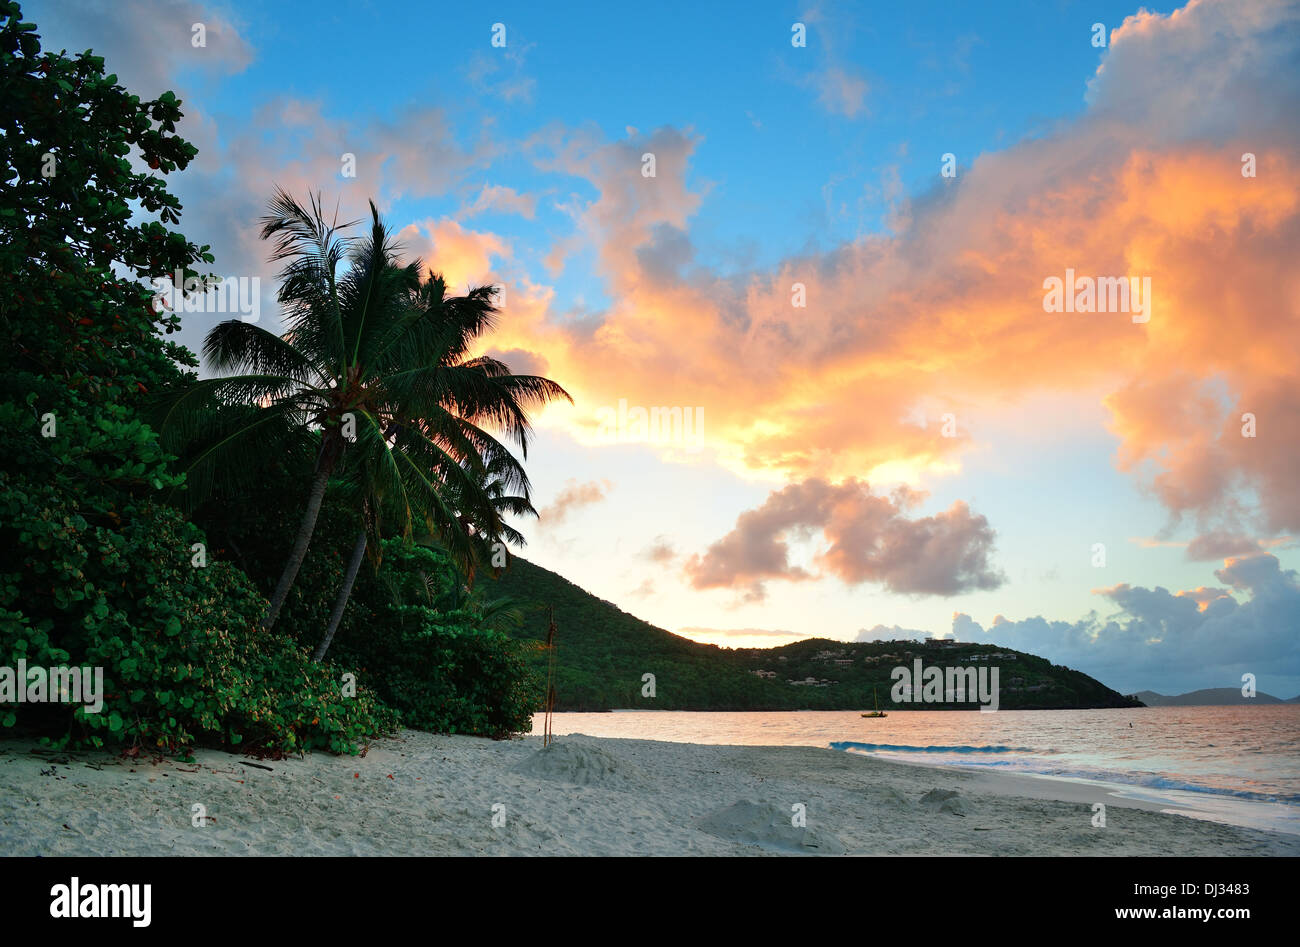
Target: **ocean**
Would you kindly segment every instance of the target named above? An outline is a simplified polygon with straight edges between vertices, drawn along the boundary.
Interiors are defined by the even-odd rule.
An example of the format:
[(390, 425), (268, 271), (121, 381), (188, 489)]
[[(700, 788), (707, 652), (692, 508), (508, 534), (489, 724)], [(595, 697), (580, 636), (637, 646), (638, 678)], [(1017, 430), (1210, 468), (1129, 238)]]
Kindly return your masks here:
[[(555, 713), (555, 733), (723, 745), (784, 745), (817, 746), (919, 764), (1001, 770), (1046, 778), (1102, 783), (1117, 796), (1177, 806), (1179, 814), (1300, 835), (1300, 705), (1285, 705), (995, 712), (891, 711), (886, 718), (864, 719), (856, 712), (734, 712), (620, 711), (609, 713)], [(541, 718), (535, 717), (534, 732), (541, 732)]]

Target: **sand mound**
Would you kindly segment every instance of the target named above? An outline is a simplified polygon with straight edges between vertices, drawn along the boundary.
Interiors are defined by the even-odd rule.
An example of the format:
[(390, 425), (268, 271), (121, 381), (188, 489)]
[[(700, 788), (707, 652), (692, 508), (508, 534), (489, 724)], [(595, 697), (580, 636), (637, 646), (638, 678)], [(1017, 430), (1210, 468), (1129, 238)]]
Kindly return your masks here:
[(910, 808), (912, 804), (911, 800), (903, 793), (891, 786), (884, 786), (873, 789), (866, 795), (871, 804), (891, 808)]
[(964, 816), (971, 812), (968, 804), (956, 790), (945, 790), (935, 788), (924, 794), (919, 801), (921, 805), (949, 814)]
[(707, 833), (726, 840), (755, 845), (768, 850), (786, 853), (819, 854), (844, 854), (847, 850), (844, 844), (837, 838), (812, 826), (802, 828), (791, 825), (791, 811), (772, 805), (765, 805), (742, 800), (709, 815), (702, 820), (699, 827)]
[(615, 787), (638, 782), (644, 779), (644, 775), (638, 767), (612, 754), (598, 745), (576, 741), (570, 738), (534, 752), (516, 767), (517, 771), (530, 776), (554, 780), (580, 786), (596, 784)]

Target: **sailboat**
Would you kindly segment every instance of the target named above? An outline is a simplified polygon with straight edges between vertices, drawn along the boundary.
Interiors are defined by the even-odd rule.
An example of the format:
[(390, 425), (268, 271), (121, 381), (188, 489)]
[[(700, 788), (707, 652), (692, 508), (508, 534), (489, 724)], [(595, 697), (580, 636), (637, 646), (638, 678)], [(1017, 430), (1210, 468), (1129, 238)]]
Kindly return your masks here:
[(876, 708), (871, 712), (865, 712), (861, 714), (861, 717), (866, 718), (882, 718), (887, 716), (887, 713), (880, 711), (878, 705), (878, 700), (876, 696), (876, 690), (873, 686), (873, 702)]

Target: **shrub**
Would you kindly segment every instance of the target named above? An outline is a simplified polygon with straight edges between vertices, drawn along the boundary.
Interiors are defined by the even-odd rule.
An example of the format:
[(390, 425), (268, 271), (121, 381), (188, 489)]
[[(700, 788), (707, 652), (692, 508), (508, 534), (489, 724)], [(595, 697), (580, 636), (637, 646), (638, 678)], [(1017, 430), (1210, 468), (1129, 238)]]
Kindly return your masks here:
[(387, 539), (379, 573), (364, 574), (349, 606), (350, 617), (337, 636), (333, 658), (363, 669), (363, 677), (388, 705), (400, 711), (404, 725), (420, 729), (497, 737), (531, 730), (531, 717), (541, 701), (541, 684), (528, 659), (530, 646), (489, 625), (484, 603), (464, 590), (461, 579), (441, 551)]
[(104, 667), (104, 705), (98, 714), (70, 704), (12, 704), (0, 711), (0, 723), (7, 727), (28, 723), (56, 735), (56, 745), (145, 745), (174, 751), (195, 743), (237, 745), (257, 752), (280, 753), (320, 747), (339, 753), (355, 752), (356, 741), (396, 723), (366, 688), (344, 697), (342, 680), (329, 669), (313, 663), (288, 640), (260, 631), (259, 618), (266, 604), (241, 572), (223, 561), (196, 568), (191, 550), (204, 536), (173, 510), (147, 505), (127, 512), (119, 529), (97, 526), (66, 506), (55, 488), (18, 483), (0, 472), (0, 540), (28, 555), (30, 570), (0, 574), (0, 660), (14, 667), (22, 657), (31, 665)]
[(99, 714), (70, 704), (13, 704), (0, 709), (0, 725), (31, 725), (63, 746), (145, 745), (172, 751), (197, 743), (237, 746), (259, 752), (278, 753), (321, 747), (340, 753), (355, 752), (357, 740), (393, 726), (396, 718), (365, 687), (345, 697), (340, 676), (312, 662), (288, 640), (260, 631), (258, 620), (266, 604), (239, 569), (217, 560), (196, 568), (192, 548), (204, 535), (172, 509), (146, 504), (124, 511), (116, 528), (94, 524), (67, 505), (57, 488), (17, 481), (0, 471), (0, 542), (24, 555), (28, 568), (0, 573), (0, 661), (14, 668), (21, 657), (30, 665), (103, 667), (105, 700)]

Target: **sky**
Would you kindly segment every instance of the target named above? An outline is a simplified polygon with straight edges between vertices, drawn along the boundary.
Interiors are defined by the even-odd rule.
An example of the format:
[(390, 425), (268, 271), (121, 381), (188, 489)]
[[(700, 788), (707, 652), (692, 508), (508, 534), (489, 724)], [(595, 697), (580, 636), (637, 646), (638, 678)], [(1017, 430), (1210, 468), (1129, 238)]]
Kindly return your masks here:
[[(1149, 9), (1109, 2), (872, 5), (821, 3), (593, 5), (58, 0), (23, 5), (49, 48), (94, 49), (127, 88), (147, 98), (174, 89), (199, 158), (169, 183), (185, 205), (181, 230), (216, 254), (215, 274), (259, 281), (259, 321), (277, 327), (274, 270), (255, 225), (276, 185), (302, 196), (318, 190), (350, 220), (374, 198), (406, 249), (460, 288), (493, 283), (505, 292), (499, 327), (484, 348), (522, 373), (547, 374), (575, 398), (539, 412), (527, 462), (540, 519), (523, 522), (527, 557), (657, 626), (723, 646), (769, 646), (815, 635), (844, 640), (936, 636), (1013, 646), (1083, 670), (1124, 692), (1242, 686), (1243, 674), (1277, 697), (1300, 694), (1300, 385), (1300, 156), (1300, 2), (1209, 0)], [(222, 314), (186, 313), (181, 339), (194, 350)]]

